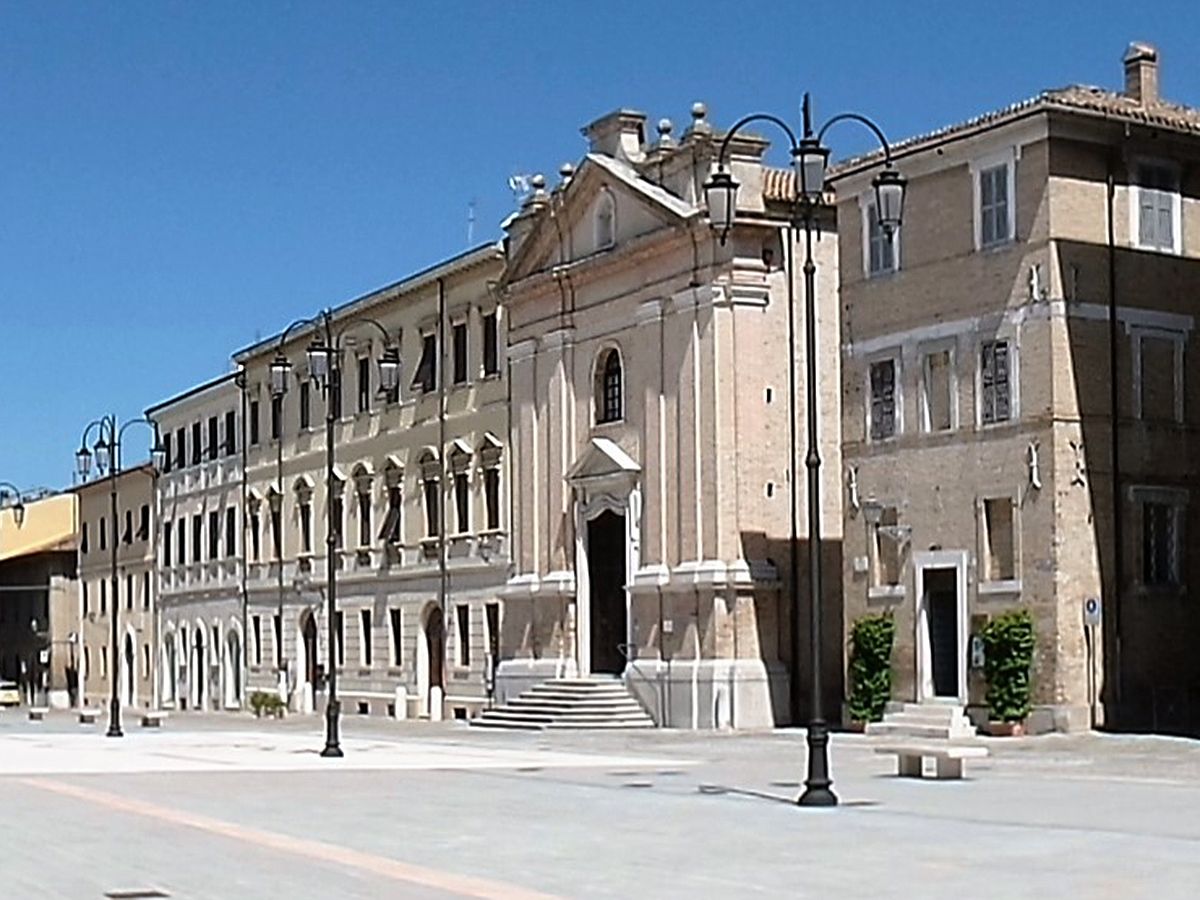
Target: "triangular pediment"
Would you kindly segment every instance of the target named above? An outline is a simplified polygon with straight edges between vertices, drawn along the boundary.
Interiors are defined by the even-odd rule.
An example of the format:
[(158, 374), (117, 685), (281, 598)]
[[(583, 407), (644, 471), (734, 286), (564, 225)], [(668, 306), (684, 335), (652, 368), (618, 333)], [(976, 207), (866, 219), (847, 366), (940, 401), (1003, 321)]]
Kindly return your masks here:
[(570, 483), (575, 483), (607, 479), (632, 479), (641, 473), (641, 467), (623, 450), (613, 440), (603, 437), (596, 437), (590, 439), (565, 476), (565, 480)]
[[(548, 205), (539, 212), (530, 232), (524, 237), (515, 256), (510, 260), (505, 280), (511, 283), (565, 262), (577, 261), (619, 247), (622, 242), (664, 228), (679, 225), (698, 211), (691, 204), (645, 179), (630, 164), (599, 154), (588, 154), (564, 191), (548, 200)], [(612, 209), (612, 242), (605, 242), (597, 232), (598, 214), (605, 203)]]

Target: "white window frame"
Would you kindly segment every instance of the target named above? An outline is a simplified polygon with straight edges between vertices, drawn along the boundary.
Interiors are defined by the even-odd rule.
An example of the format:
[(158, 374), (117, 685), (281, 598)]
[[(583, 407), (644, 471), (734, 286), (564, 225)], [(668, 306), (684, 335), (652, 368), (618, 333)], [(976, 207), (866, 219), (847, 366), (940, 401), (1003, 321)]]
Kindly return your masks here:
[[(1172, 161), (1147, 157), (1138, 157), (1131, 160), (1129, 176), (1129, 199), (1130, 245), (1137, 249), (1152, 252), (1181, 255), (1183, 222), (1180, 184), (1181, 176), (1179, 165)], [(1141, 227), (1141, 194), (1143, 187), (1139, 182), (1141, 166), (1150, 166), (1170, 171), (1175, 179), (1175, 187), (1171, 192), (1173, 224), (1172, 233), (1172, 247), (1167, 248), (1152, 244), (1143, 244), (1140, 237)]]
[[(959, 380), (956, 342), (950, 340), (919, 345), (918, 350), (920, 363), (918, 400), (919, 404), (920, 432), (930, 434), (948, 434), (959, 428)], [(949, 355), (950, 378), (949, 383), (949, 401), (950, 425), (948, 429), (932, 429), (929, 402), (929, 375), (928, 356), (946, 351)]]
[[(866, 359), (864, 375), (864, 420), (866, 443), (881, 444), (894, 440), (904, 433), (904, 401), (902, 352), (900, 348), (892, 348), (869, 355)], [(872, 432), (872, 397), (871, 370), (874, 365), (889, 360), (893, 361), (894, 373), (895, 429), (889, 437), (875, 438)]]
[[(1186, 489), (1169, 487), (1132, 485), (1128, 489), (1129, 500), (1136, 506), (1137, 515), (1135, 576), (1134, 581), (1141, 591), (1146, 592), (1172, 594), (1186, 591), (1186, 573), (1184, 557), (1187, 538), (1185, 531), (1189, 493)], [(1169, 506), (1173, 512), (1176, 549), (1174, 556), (1176, 569), (1174, 582), (1165, 584), (1149, 584), (1144, 581), (1145, 562), (1144, 555), (1144, 509), (1149, 502)]]
[[(974, 344), (974, 392), (975, 424), (978, 429), (1000, 428), (1011, 425), (1019, 420), (1021, 414), (1020, 399), (1020, 349), (1015, 332), (1003, 331), (994, 335), (986, 337), (981, 336)], [(1007, 342), (1009, 349), (1008, 357), (1009, 363), (1010, 413), (1008, 419), (989, 423), (983, 422), (982, 363), (982, 348), (984, 344), (1001, 341)]]
[[(979, 495), (976, 500), (977, 542), (977, 568), (978, 591), (980, 595), (1013, 594), (1020, 594), (1022, 586), (1021, 577), (1021, 537), (1019, 496), (1015, 493), (1006, 493), (1002, 491)], [(987, 529), (986, 508), (986, 501), (1006, 499), (1010, 501), (1012, 538), (1013, 574), (1011, 579), (988, 579), (987, 564), (990, 558), (991, 536)]]
[[(873, 601), (903, 599), (907, 593), (905, 568), (906, 562), (905, 554), (898, 551), (899, 580), (896, 584), (880, 583), (877, 579), (882, 564), (881, 541), (887, 539), (880, 532), (880, 527), (895, 527), (893, 526), (883, 526), (881, 522), (875, 523), (867, 522), (868, 536), (868, 600)], [(885, 509), (894, 510), (898, 521), (899, 509), (893, 505), (880, 510), (881, 519)]]
[[(974, 246), (976, 251), (990, 250), (1006, 246), (1015, 241), (1015, 225), (1017, 216), (1016, 197), (1016, 163), (1019, 157), (1017, 149), (1014, 145), (998, 152), (979, 157), (970, 163), (970, 168), (973, 190), (973, 212)], [(1003, 166), (1007, 169), (1006, 184), (1007, 192), (1007, 233), (1004, 239), (984, 245), (982, 241), (981, 176), (983, 172), (991, 170)]]
[(871, 270), (871, 245), (870, 212), (876, 205), (874, 190), (860, 195), (859, 199), (862, 235), (863, 272), (864, 278), (869, 279), (885, 277), (897, 273), (901, 268), (901, 230), (897, 229), (892, 236), (893, 265), (890, 269)]
[(1147, 338), (1171, 341), (1174, 345), (1173, 375), (1174, 401), (1174, 421), (1181, 424), (1184, 422), (1185, 409), (1185, 358), (1187, 334), (1181, 331), (1143, 326), (1131, 326), (1127, 329), (1131, 342), (1132, 389), (1133, 393), (1132, 402), (1134, 419), (1144, 420), (1143, 365), (1144, 357), (1142, 343)]

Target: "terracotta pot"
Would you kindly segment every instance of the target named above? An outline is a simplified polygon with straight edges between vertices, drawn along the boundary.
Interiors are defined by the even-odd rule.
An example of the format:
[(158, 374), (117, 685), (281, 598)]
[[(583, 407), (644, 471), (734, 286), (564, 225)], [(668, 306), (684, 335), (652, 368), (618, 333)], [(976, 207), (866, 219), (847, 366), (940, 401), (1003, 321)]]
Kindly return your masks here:
[(857, 720), (851, 720), (846, 722), (845, 722), (843, 727), (844, 731), (854, 733), (863, 733), (867, 724), (866, 722)]
[(992, 736), (998, 736), (1019, 737), (1025, 735), (1024, 722), (1005, 722), (989, 721), (987, 727), (987, 733)]

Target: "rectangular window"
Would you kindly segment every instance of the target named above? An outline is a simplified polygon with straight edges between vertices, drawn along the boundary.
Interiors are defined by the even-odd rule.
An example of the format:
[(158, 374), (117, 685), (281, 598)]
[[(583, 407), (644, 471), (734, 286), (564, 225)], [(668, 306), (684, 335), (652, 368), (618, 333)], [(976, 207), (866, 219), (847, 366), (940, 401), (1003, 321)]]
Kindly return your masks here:
[(260, 667), (262, 663), (262, 624), (261, 615), (256, 614), (251, 617), (252, 624), (253, 646), (253, 664)]
[(390, 608), (389, 613), (391, 648), (391, 666), (398, 667), (403, 664), (403, 643), (402, 610), (398, 608)]
[(90, 614), (90, 607), (88, 583), (85, 581), (81, 581), (81, 594), (83, 615), (86, 616)]
[(283, 637), (281, 616), (278, 614), (273, 614), (273, 636), (275, 664), (277, 668), (281, 667), (283, 662)]
[(894, 436), (897, 430), (896, 409), (896, 361), (891, 358), (871, 363), (869, 372), (870, 388), (870, 439), (881, 440)]
[(345, 644), (344, 621), (344, 615), (343, 611), (339, 610), (334, 613), (336, 663), (339, 668), (345, 666)]
[(986, 342), (981, 345), (980, 362), (980, 419), (983, 424), (992, 424), (1009, 420), (1012, 414), (1009, 342), (1004, 340)]
[(192, 563), (200, 562), (202, 558), (202, 544), (203, 520), (201, 514), (195, 514), (192, 518)]
[(126, 601), (125, 605), (127, 610), (132, 610), (134, 606), (134, 595), (135, 581), (132, 573), (127, 573), (125, 581), (125, 595)]
[(99, 611), (102, 616), (107, 613), (107, 581), (102, 579), (98, 582), (100, 587), (99, 594)]
[(330, 369), (327, 385), (327, 400), (334, 419), (341, 419), (343, 411), (341, 369), (336, 367)]
[(250, 401), (249, 408), (249, 443), (252, 445), (258, 445), (259, 441), (259, 430), (260, 404), (259, 400), (255, 399)]
[(302, 552), (307, 553), (312, 553), (312, 526), (311, 505), (308, 501), (299, 503), (299, 515), (301, 535)]
[(164, 567), (170, 567), (172, 564), (172, 544), (173, 536), (172, 532), (173, 524), (171, 521), (163, 522), (163, 563)]
[(1164, 502), (1143, 502), (1142, 507), (1142, 582), (1148, 586), (1172, 586), (1180, 583), (1179, 570), (1179, 548), (1178, 507)]
[(500, 648), (500, 604), (495, 602), (485, 603), (485, 619), (487, 631), (486, 641), (489, 654), (491, 658), (491, 663), (493, 667), (498, 663)]
[(281, 509), (272, 509), (270, 515), (274, 558), (278, 560), (282, 559), (283, 555), (282, 533), (281, 522)]
[(142, 607), (144, 611), (150, 609), (151, 603), (151, 580), (149, 571), (144, 571), (142, 579)]
[(468, 347), (467, 322), (458, 322), (453, 325), (452, 334), (452, 350), (453, 380), (454, 384), (461, 384), (466, 383), (468, 367), (467, 359)]
[(81, 530), (80, 549), (81, 553), (85, 554), (89, 552), (89, 528), (87, 522), (83, 522), (81, 526)]
[(369, 608), (360, 609), (360, 662), (365, 667), (370, 667), (373, 663), (371, 612)]
[(390, 544), (400, 544), (402, 537), (402, 496), (401, 487), (397, 484), (388, 486), (388, 507), (384, 522), (379, 535), (380, 540)]
[(162, 435), (161, 439), (164, 453), (164, 460), (162, 470), (164, 474), (169, 473), (171, 470), (173, 460), (171, 439), (173, 439), (169, 431)]
[(310, 428), (311, 422), (311, 412), (310, 383), (307, 379), (300, 383), (299, 390), (299, 426), (302, 430)]
[(482, 328), (483, 372), (485, 376), (498, 374), (499, 370), (498, 347), (498, 324), (496, 311), (482, 315)]
[(898, 525), (898, 510), (894, 507), (885, 507), (880, 512), (878, 521), (871, 525), (871, 544), (870, 548), (872, 577), (872, 586), (878, 588), (896, 587), (901, 584), (902, 577), (904, 537)]
[(984, 169), (979, 172), (980, 234), (981, 247), (993, 246), (1010, 240), (1010, 218), (1008, 185), (1009, 173), (1007, 163)]
[(486, 529), (491, 530), (498, 530), (500, 526), (500, 467), (491, 467), (483, 470), (483, 476), (486, 512)]
[(225, 455), (234, 455), (237, 450), (236, 421), (236, 416), (234, 411), (230, 410), (225, 413), (224, 419), (225, 449)]
[(249, 528), (251, 544), (251, 559), (259, 562), (261, 554), (261, 544), (260, 531), (261, 525), (259, 512), (255, 511), (250, 514), (249, 519)]
[(344, 532), (344, 497), (339, 481), (335, 487), (335, 493), (331, 499), (331, 508), (330, 512), (332, 535), (334, 539), (333, 546), (338, 549), (343, 548), (344, 544), (343, 536)]
[(894, 272), (896, 268), (896, 255), (895, 234), (886, 234), (879, 224), (877, 205), (873, 202), (867, 205), (868, 253), (869, 267), (867, 272), (871, 275), (876, 275)]
[(459, 472), (454, 474), (454, 487), (456, 511), (457, 533), (461, 534), (470, 533), (470, 492), (468, 476), (466, 472)]
[(176, 430), (175, 449), (176, 457), (176, 468), (181, 469), (185, 468), (187, 459), (186, 454), (186, 443), (185, 439), (186, 433), (184, 428), (181, 427)]
[(177, 525), (177, 554), (176, 559), (178, 565), (183, 565), (187, 563), (186, 548), (186, 517), (181, 517)]
[(426, 479), (423, 483), (426, 518), (426, 537), (437, 537), (440, 533), (440, 522), (439, 481), (435, 479)]
[(371, 504), (371, 494), (368, 490), (357, 493), (360, 528), (359, 533), (359, 547), (369, 547), (372, 541)]
[(280, 395), (273, 395), (271, 401), (271, 439), (276, 440), (280, 439), (282, 424), (282, 407), (283, 397)]
[(139, 526), (136, 536), (138, 540), (145, 541), (149, 539), (150, 529), (150, 509), (148, 504), (144, 504), (140, 507), (139, 522)]
[(1007, 581), (1016, 579), (1015, 553), (1014, 503), (1011, 497), (987, 498), (983, 502), (983, 538), (984, 578), (988, 581)]
[(1176, 252), (1176, 210), (1179, 203), (1178, 181), (1173, 170), (1166, 166), (1150, 164), (1138, 165), (1136, 194), (1137, 214), (1137, 243), (1140, 248)]
[(217, 460), (219, 453), (219, 425), (217, 416), (209, 416), (208, 423), (208, 456), (209, 460)]
[(202, 436), (202, 424), (198, 421), (192, 424), (192, 431), (191, 438), (192, 448), (191, 461), (194, 466), (201, 463), (203, 457)]
[(236, 508), (231, 506), (226, 508), (225, 513), (225, 557), (230, 558), (236, 557), (237, 552), (237, 512)]
[(434, 391), (437, 385), (437, 338), (435, 333), (430, 333), (422, 336), (422, 351), (412, 384), (412, 388), (418, 388), (426, 393)]
[(122, 541), (127, 545), (132, 544), (134, 538), (133, 519), (132, 510), (128, 509), (125, 512), (125, 517), (124, 528), (122, 536)]
[(930, 352), (925, 354), (922, 361), (922, 411), (923, 427), (926, 432), (946, 431), (953, 428), (953, 383), (953, 352), (947, 349)]
[(103, 551), (106, 549), (107, 538), (106, 529), (106, 519), (102, 517), (99, 520), (99, 549)]
[(219, 553), (220, 527), (221, 527), (219, 510), (210, 510), (208, 516), (208, 559), (211, 561), (218, 559)]
[(370, 358), (365, 356), (357, 359), (357, 388), (358, 412), (368, 412), (370, 408), (370, 385), (371, 381), (370, 372)]
[(1135, 375), (1135, 415), (1142, 419), (1164, 421), (1183, 421), (1183, 398), (1181, 390), (1184, 373), (1182, 358), (1184, 334), (1178, 338), (1154, 336), (1142, 333), (1134, 333), (1135, 356), (1139, 370)]
[(470, 642), (470, 607), (466, 604), (458, 604), (455, 611), (456, 629), (456, 644), (457, 666), (466, 667), (471, 665)]

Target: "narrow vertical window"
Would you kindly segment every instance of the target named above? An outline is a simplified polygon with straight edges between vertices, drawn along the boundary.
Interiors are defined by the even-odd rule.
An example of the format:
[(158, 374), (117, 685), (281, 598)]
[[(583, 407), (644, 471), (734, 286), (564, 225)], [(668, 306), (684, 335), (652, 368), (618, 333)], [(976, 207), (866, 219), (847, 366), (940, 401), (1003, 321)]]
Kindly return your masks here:
[(498, 321), (496, 312), (483, 314), (481, 323), (482, 339), (483, 374), (487, 376), (498, 374), (499, 370), (498, 345)]
[(237, 509), (231, 506), (226, 508), (225, 513), (225, 555), (228, 559), (237, 556)]
[(81, 587), (82, 610), (85, 617), (89, 615), (90, 611), (89, 593), (88, 584), (86, 581), (80, 581)]
[(872, 440), (882, 440), (895, 436), (897, 428), (896, 405), (896, 361), (892, 359), (885, 359), (871, 363), (869, 372), (870, 388), (870, 436)]
[(219, 558), (220, 527), (221, 529), (220, 514), (218, 510), (210, 510), (208, 517), (208, 559), (212, 561)]
[(461, 534), (470, 533), (470, 491), (468, 475), (465, 471), (459, 471), (454, 474), (454, 488), (456, 511), (457, 532)]
[(402, 542), (402, 491), (399, 483), (395, 483), (388, 486), (388, 506), (384, 522), (378, 537), (387, 544), (396, 545)]
[(370, 406), (371, 386), (370, 361), (369, 357), (364, 356), (357, 359), (357, 396), (358, 404), (357, 409), (360, 413), (370, 411)]
[(922, 365), (922, 401), (924, 430), (928, 432), (946, 431), (953, 428), (953, 357), (949, 348), (924, 354)]
[(367, 668), (373, 664), (371, 611), (368, 607), (360, 610), (360, 663)]
[(173, 534), (172, 532), (173, 524), (170, 520), (163, 524), (163, 541), (162, 546), (163, 566), (169, 568), (172, 564)]
[(88, 524), (85, 520), (81, 526), (80, 552), (86, 555), (89, 551), (89, 529)]
[(254, 666), (261, 666), (262, 662), (262, 624), (261, 615), (256, 614), (252, 616), (253, 652)]
[(468, 369), (467, 356), (468, 351), (467, 326), (466, 322), (458, 322), (453, 325), (452, 340), (453, 383), (462, 384), (466, 382)]
[(259, 513), (257, 509), (249, 514), (249, 527), (251, 547), (251, 559), (256, 562), (260, 560), (261, 552), (261, 543), (260, 532), (261, 526)]
[(1142, 582), (1148, 586), (1171, 586), (1179, 584), (1179, 558), (1178, 507), (1165, 502), (1143, 502), (1142, 508)]
[(486, 529), (491, 530), (498, 530), (500, 526), (500, 470), (497, 465), (483, 470), (483, 476), (486, 518)]
[(282, 419), (282, 413), (283, 395), (273, 395), (271, 399), (271, 430), (270, 428), (271, 439), (277, 440), (281, 437)]
[(107, 518), (101, 517), (99, 520), (99, 549), (103, 551), (106, 549), (107, 540), (106, 527)]
[(234, 410), (230, 410), (225, 413), (224, 419), (225, 449), (225, 455), (234, 455), (237, 451), (236, 416)]
[(102, 616), (107, 613), (107, 590), (108, 582), (102, 578), (99, 582), (99, 611)]
[(345, 643), (344, 612), (339, 610), (334, 613), (336, 663), (339, 668), (345, 666)]
[(173, 460), (171, 439), (172, 441), (172, 434), (168, 431), (162, 435), (161, 439), (164, 452), (162, 474), (168, 474), (171, 470)]
[(403, 662), (403, 643), (402, 610), (398, 608), (390, 608), (389, 612), (391, 644), (391, 665), (395, 667), (401, 666)]
[(439, 480), (435, 477), (426, 477), (423, 483), (426, 518), (426, 536), (431, 537), (437, 537), (440, 533), (440, 487)]
[(192, 424), (192, 428), (191, 441), (192, 445), (191, 464), (196, 465), (201, 464), (203, 456), (202, 435), (202, 424), (198, 421)]
[(217, 460), (219, 453), (219, 430), (218, 417), (214, 415), (208, 418), (208, 456), (209, 460)]
[(151, 580), (150, 573), (148, 570), (143, 572), (142, 583), (142, 606), (143, 610), (149, 610), (151, 606)]
[(202, 562), (202, 554), (203, 518), (199, 513), (192, 516), (192, 563)]
[(328, 407), (334, 419), (341, 419), (343, 412), (341, 368), (335, 366), (330, 368), (327, 384), (327, 399)]
[(1012, 415), (1009, 342), (1001, 340), (982, 343), (980, 354), (980, 421), (985, 424), (992, 424), (1009, 420)]
[(277, 668), (281, 667), (283, 662), (283, 636), (281, 616), (278, 614), (273, 614), (273, 636), (275, 664)]
[(371, 518), (372, 508), (370, 487), (369, 482), (364, 486), (360, 486), (357, 495), (359, 523), (359, 547), (367, 547), (371, 545), (373, 535)]
[(306, 379), (299, 384), (298, 407), (298, 411), (299, 425), (300, 429), (308, 429), (311, 425), (311, 413), (310, 382)]
[(984, 574), (987, 581), (1006, 581), (1015, 579), (1015, 548), (1014, 505), (1011, 497), (987, 498), (983, 502)]
[(186, 527), (187, 521), (186, 516), (180, 518), (177, 524), (177, 555), (176, 560), (178, 565), (185, 565), (187, 561), (186, 550)]
[(299, 517), (301, 536), (301, 548), (304, 553), (312, 553), (312, 526), (311, 503), (306, 498), (299, 501)]
[(499, 659), (500, 645), (500, 604), (496, 602), (487, 602), (485, 606), (485, 619), (487, 631), (487, 651), (491, 658), (493, 667)]
[(1003, 164), (979, 171), (980, 235), (981, 246), (985, 248), (1006, 242), (1011, 238), (1008, 188), (1009, 170), (1007, 165)]
[(868, 246), (869, 262), (869, 274), (878, 275), (892, 272), (896, 270), (896, 260), (894, 234), (887, 234), (880, 225), (877, 206), (872, 202), (867, 207)]
[(150, 531), (150, 508), (148, 504), (142, 504), (140, 508), (139, 517), (139, 525), (136, 536), (139, 541), (145, 541), (149, 539)]
[(249, 408), (249, 441), (251, 445), (258, 445), (259, 437), (260, 401), (256, 399), (250, 401)]
[(176, 430), (175, 446), (176, 460), (175, 468), (180, 469), (184, 469), (187, 463), (186, 450), (186, 433), (185, 428), (181, 427)]
[(1162, 165), (1142, 164), (1137, 169), (1138, 246), (1142, 248), (1172, 252), (1176, 251), (1176, 236), (1177, 230), (1175, 220), (1179, 197), (1178, 179), (1170, 168)]
[(332, 530), (333, 546), (337, 549), (341, 549), (344, 545), (344, 496), (342, 482), (334, 481), (334, 493), (330, 499), (330, 517), (331, 521), (329, 526)]
[(282, 528), (281, 525), (281, 510), (276, 504), (272, 504), (272, 508), (270, 512), (270, 518), (272, 537), (272, 547), (275, 560), (279, 560), (283, 558)]
[(457, 664), (462, 667), (468, 667), (471, 663), (470, 630), (470, 607), (466, 604), (458, 604), (455, 613), (457, 636), (456, 644), (457, 652)]
[(621, 421), (623, 414), (622, 404), (623, 396), (623, 376), (621, 360), (617, 349), (609, 349), (603, 356), (598, 367), (598, 382), (596, 391), (597, 421), (601, 424)]
[(412, 388), (418, 388), (426, 393), (434, 391), (437, 385), (437, 335), (431, 332), (422, 336), (422, 351), (412, 384)]

